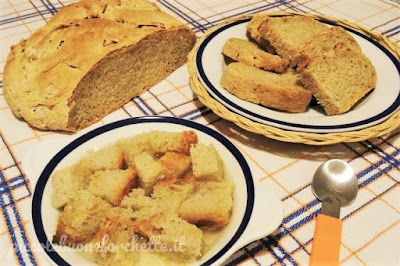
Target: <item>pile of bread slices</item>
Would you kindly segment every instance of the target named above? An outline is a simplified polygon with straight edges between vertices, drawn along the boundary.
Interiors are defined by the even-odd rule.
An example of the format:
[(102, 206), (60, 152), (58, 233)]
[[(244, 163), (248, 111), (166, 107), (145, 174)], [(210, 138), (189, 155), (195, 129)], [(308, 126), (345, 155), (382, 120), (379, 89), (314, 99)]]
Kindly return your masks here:
[(244, 100), (278, 110), (294, 113), (305, 112), (314, 96), (319, 104), (323, 107), (327, 115), (335, 115), (342, 114), (348, 111), (369, 92), (375, 88), (377, 80), (376, 70), (368, 58), (363, 54), (357, 41), (345, 30), (339, 26), (330, 27), (325, 24), (306, 16), (297, 15), (274, 17), (261, 13), (255, 15), (247, 25), (247, 31), (250, 41), (234, 38), (228, 39), (224, 45), (222, 53), (226, 56), (236, 61), (229, 64), (220, 80), (221, 86), (231, 93)]

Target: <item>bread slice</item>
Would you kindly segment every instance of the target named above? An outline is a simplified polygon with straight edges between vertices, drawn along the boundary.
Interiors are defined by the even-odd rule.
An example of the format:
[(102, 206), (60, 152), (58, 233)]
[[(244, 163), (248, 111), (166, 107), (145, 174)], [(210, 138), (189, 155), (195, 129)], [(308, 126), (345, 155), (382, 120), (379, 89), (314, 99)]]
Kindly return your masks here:
[(376, 71), (370, 60), (363, 54), (358, 51), (339, 43), (334, 50), (321, 56), (312, 59), (308, 65), (304, 70), (301, 80), (305, 87), (310, 90), (324, 109), (327, 115), (335, 115), (342, 114), (348, 111), (362, 98), (370, 91), (376, 87), (377, 77)]
[(190, 154), (192, 161), (192, 167), (193, 173), (197, 180), (202, 180), (221, 181), (224, 177), (224, 166), (221, 158), (218, 152), (212, 144), (208, 146), (202, 144), (198, 144), (190, 149)]
[(52, 17), (46, 25), (36, 31), (27, 39), (13, 46), (6, 62), (3, 79), (3, 92), (8, 105), (16, 116), (25, 120), (34, 127), (46, 130), (56, 130), (75, 131), (88, 126), (96, 122), (165, 78), (173, 71), (185, 63), (189, 52), (196, 42), (196, 36), (189, 28), (173, 17), (159, 10), (155, 5), (143, 0), (123, 0), (119, 1), (95, 0), (83, 0), (64, 7)]
[(104, 200), (84, 190), (80, 190), (77, 194), (75, 198), (68, 202), (60, 216), (59, 215), (55, 236), (54, 234), (52, 242), (63, 245), (82, 243), (86, 243), (92, 239), (98, 231), (105, 212), (111, 208), (111, 204)]
[(312, 95), (311, 91), (304, 88), (299, 83), (299, 77), (292, 71), (288, 71), (283, 74), (278, 74), (258, 69), (258, 68), (241, 63), (230, 63), (220, 80), (221, 86), (231, 93), (242, 99), (256, 104), (260, 104), (271, 108), (295, 113), (300, 112), (304, 112), (311, 101)]
[(293, 61), (293, 65), (297, 66), (296, 70), (301, 71), (305, 68), (312, 58), (319, 56), (325, 53), (333, 50), (340, 42), (350, 48), (354, 49), (361, 52), (361, 48), (355, 39), (345, 30), (342, 27), (336, 26), (329, 29), (330, 30), (314, 37), (308, 42), (304, 44), (302, 48), (294, 58)]
[(258, 30), (259, 32), (259, 39), (267, 41), (271, 46), (275, 48), (276, 53), (286, 59), (287, 58), (292, 66), (292, 58), (302, 49), (303, 45), (309, 41), (314, 37), (329, 30), (329, 27), (311, 18), (304, 16), (297, 15), (295, 16), (269, 17), (263, 21)]
[(259, 44), (259, 46), (266, 50), (268, 52), (272, 54), (276, 54), (274, 47), (272, 47), (268, 41), (263, 38), (262, 37), (260, 33), (260, 28), (263, 22), (269, 18), (270, 17), (268, 14), (264, 13), (258, 13), (254, 15), (250, 21), (246, 26), (247, 31), (250, 36), (255, 42)]
[(279, 73), (285, 72), (288, 66), (288, 60), (283, 59), (276, 55), (266, 52), (258, 47), (259, 46), (254, 43), (248, 41), (236, 38), (229, 38), (225, 43), (222, 50), (222, 53), (236, 61), (251, 65), (266, 70), (270, 70)]
[(179, 216), (191, 223), (199, 226), (203, 226), (212, 228), (225, 226), (230, 220), (233, 201), (233, 185), (226, 180), (222, 182), (207, 181), (198, 183), (198, 189), (186, 200), (182, 204), (178, 211)]
[(90, 182), (88, 186), (87, 191), (91, 193), (96, 196), (100, 197), (109, 202), (115, 206), (119, 205), (123, 197), (128, 194), (131, 188), (135, 186), (136, 176), (137, 178), (136, 172), (132, 168), (128, 168), (125, 170), (104, 170), (96, 171), (90, 178)]

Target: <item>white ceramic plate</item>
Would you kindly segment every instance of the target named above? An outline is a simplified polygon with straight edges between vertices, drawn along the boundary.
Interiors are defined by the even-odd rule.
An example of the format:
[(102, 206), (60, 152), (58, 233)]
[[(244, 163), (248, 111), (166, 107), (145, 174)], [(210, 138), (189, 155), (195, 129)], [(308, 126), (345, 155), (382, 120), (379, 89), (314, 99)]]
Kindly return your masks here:
[(381, 45), (368, 37), (351, 29), (345, 28), (355, 39), (360, 45), (364, 54), (370, 59), (377, 72), (377, 86), (368, 96), (364, 98), (350, 111), (342, 115), (326, 116), (321, 106), (309, 107), (305, 113), (293, 114), (274, 110), (245, 101), (231, 94), (221, 87), (219, 81), (226, 67), (226, 63), (222, 54), (222, 48), (226, 40), (233, 37), (244, 39), (248, 39), (245, 28), (251, 18), (231, 22), (220, 28), (204, 39), (196, 53), (196, 67), (199, 78), (211, 96), (221, 103), (231, 111), (257, 122), (283, 129), (303, 132), (324, 133), (343, 132), (363, 129), (380, 123), (396, 112), (400, 105), (400, 63), (394, 56)]
[[(175, 118), (159, 117), (144, 117), (124, 120), (109, 124), (94, 130), (78, 138), (62, 148), (63, 144), (59, 142), (49, 143), (29, 152), (23, 162), (23, 166), (35, 188), (32, 203), (32, 215), (34, 230), (37, 237), (36, 241), (46, 248), (44, 250), (51, 264), (66, 265), (89, 265), (91, 262), (81, 254), (72, 249), (51, 244), (51, 239), (55, 232), (59, 212), (51, 206), (50, 198), (52, 191), (51, 181), (49, 179), (53, 171), (71, 165), (81, 158), (90, 149), (98, 149), (106, 146), (121, 138), (128, 137), (153, 130), (162, 130), (175, 132), (185, 130), (196, 130), (200, 143), (208, 144), (212, 143), (219, 152), (224, 161), (226, 174), (235, 183), (233, 214), (230, 222), (219, 234), (211, 249), (195, 264), (200, 265), (218, 264), (224, 261), (237, 250), (251, 242), (271, 234), (280, 224), (283, 218), (281, 202), (263, 182), (255, 184), (248, 165), (245, 159), (236, 147), (222, 135), (207, 127), (194, 122)], [(36, 181), (34, 177), (40, 175)]]

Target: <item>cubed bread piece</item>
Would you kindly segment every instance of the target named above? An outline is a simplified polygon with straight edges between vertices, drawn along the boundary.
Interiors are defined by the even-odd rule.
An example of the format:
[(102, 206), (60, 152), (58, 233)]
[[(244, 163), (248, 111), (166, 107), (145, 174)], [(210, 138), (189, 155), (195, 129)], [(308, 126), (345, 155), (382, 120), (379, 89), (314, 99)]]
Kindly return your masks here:
[(190, 154), (192, 161), (192, 167), (194, 176), (199, 180), (206, 180), (219, 181), (223, 179), (224, 175), (224, 168), (223, 163), (218, 152), (212, 144), (208, 146), (202, 144), (198, 144), (190, 149)]
[(370, 91), (375, 88), (377, 80), (376, 70), (369, 59), (365, 55), (358, 51), (341, 44), (338, 44), (332, 52), (323, 55), (312, 59), (308, 66), (304, 69), (301, 81), (313, 94), (319, 103), (324, 109), (327, 115), (335, 115), (342, 114), (348, 111), (362, 98)]
[[(131, 220), (131, 211), (124, 208), (120, 208), (116, 207), (111, 209), (105, 213), (100, 228), (95, 237), (90, 243), (94, 248), (90, 255), (94, 258), (95, 262), (101, 265), (134, 265), (139, 261), (140, 257), (139, 253), (135, 251), (138, 249), (134, 245), (140, 243), (135, 243), (135, 241), (138, 237), (135, 233), (133, 223)], [(112, 245), (117, 248), (111, 248)]]
[(131, 168), (124, 170), (100, 170), (95, 172), (90, 178), (91, 180), (87, 189), (91, 193), (96, 196), (98, 196), (106, 200), (114, 205), (119, 205), (123, 197), (128, 194), (131, 189), (135, 184), (136, 178), (137, 177), (136, 172)]
[(342, 27), (336, 26), (329, 29), (331, 30), (322, 33), (314, 37), (308, 42), (304, 44), (302, 48), (295, 56), (293, 60), (293, 65), (297, 65), (297, 71), (302, 71), (314, 57), (320, 56), (327, 52), (332, 51), (337, 44), (341, 43), (349, 47), (361, 52), (361, 48), (355, 39), (345, 30)]
[(249, 41), (236, 38), (229, 38), (225, 43), (222, 50), (222, 53), (236, 61), (251, 65), (266, 70), (270, 70), (279, 73), (285, 72), (288, 66), (288, 60), (284, 59), (279, 56), (266, 52), (258, 47), (258, 45)]
[(125, 165), (124, 154), (120, 148), (116, 145), (110, 145), (98, 150), (89, 150), (83, 158), (77, 163), (79, 167), (83, 169), (86, 168), (93, 172), (98, 170), (115, 169), (122, 169)]
[(52, 181), (53, 189), (54, 189), (51, 197), (52, 206), (57, 209), (62, 208), (72, 199), (73, 199), (80, 190), (86, 189), (90, 180), (91, 170), (74, 165), (73, 166), (61, 169), (53, 173), (51, 177)]
[(189, 168), (191, 164), (191, 157), (182, 153), (171, 152), (167, 152), (160, 158), (159, 162), (162, 166), (166, 181), (167, 180), (175, 180), (181, 177)]
[(76, 195), (76, 197), (70, 200), (59, 217), (55, 234), (53, 238), (52, 242), (62, 245), (85, 243), (91, 240), (99, 229), (104, 213), (111, 208), (111, 204), (100, 198), (93, 195), (85, 190), (81, 190)]
[(282, 74), (279, 74), (261, 70), (255, 67), (237, 62), (228, 65), (228, 66), (221, 78), (221, 86), (234, 95), (242, 99), (256, 104), (260, 104), (271, 108), (293, 113), (297, 113), (304, 112), (308, 106), (312, 98), (312, 93), (299, 84), (300, 77), (292, 71), (288, 71)]
[(163, 203), (166, 209), (176, 210), (180, 207), (181, 203), (185, 200), (195, 191), (197, 182), (195, 176), (192, 174), (187, 174), (184, 178), (178, 179), (173, 182), (169, 181), (162, 181), (155, 184), (153, 188), (152, 198), (156, 199)]
[(215, 227), (221, 227), (226, 225), (230, 220), (232, 210), (233, 198), (233, 186), (228, 180), (221, 182), (212, 182), (214, 181), (199, 182), (197, 189), (193, 195), (183, 202), (178, 211), (180, 217), (189, 222), (198, 226)]
[(157, 181), (164, 179), (165, 176), (163, 172), (163, 169), (160, 163), (154, 159), (152, 155), (146, 152), (144, 152), (134, 157), (134, 165), (136, 169), (138, 174), (140, 187), (146, 191), (146, 195), (151, 194), (153, 186)]
[(286, 59), (288, 59), (291, 65), (293, 57), (301, 50), (302, 46), (316, 36), (329, 30), (329, 27), (309, 17), (298, 15), (293, 16), (269, 17), (258, 27), (259, 34), (261, 39), (267, 41), (271, 46), (275, 48), (276, 53)]
[(134, 158), (141, 153), (146, 152), (152, 155), (163, 154), (169, 151), (174, 152), (189, 154), (190, 146), (197, 143), (197, 134), (193, 131), (174, 132), (162, 131), (150, 131), (152, 132), (144, 133), (140, 134), (133, 137), (120, 140), (117, 144), (124, 151), (126, 160), (128, 165), (133, 166), (134, 164)]
[(194, 261), (201, 256), (202, 242), (202, 231), (197, 227), (180, 218), (177, 214), (171, 211), (165, 211), (167, 212), (157, 214), (146, 219), (140, 219), (135, 221), (136, 229), (139, 234), (151, 239), (156, 240), (161, 245), (166, 245), (168, 252), (161, 253), (161, 255), (173, 258), (176, 261), (181, 261), (190, 262)]

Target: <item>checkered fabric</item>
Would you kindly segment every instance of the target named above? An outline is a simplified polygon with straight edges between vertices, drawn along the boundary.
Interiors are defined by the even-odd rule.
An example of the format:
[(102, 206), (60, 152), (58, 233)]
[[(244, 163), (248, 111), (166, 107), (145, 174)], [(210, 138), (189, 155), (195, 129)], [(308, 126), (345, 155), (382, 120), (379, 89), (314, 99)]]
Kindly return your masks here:
[[(226, 265), (305, 265), (309, 262), (316, 218), (320, 211), (322, 203), (313, 196), (310, 184), (315, 169), (323, 162), (333, 157), (348, 161), (356, 173), (360, 188), (356, 201), (340, 211), (343, 227), (340, 255), (340, 265), (400, 265), (400, 130), (395, 131), (389, 135), (363, 142), (319, 147), (284, 143), (246, 132), (226, 121), (220, 119), (200, 103), (189, 87), (189, 75), (185, 66), (177, 70), (166, 79), (94, 125), (84, 130), (80, 134), (107, 123), (130, 117), (150, 115), (172, 116), (191, 120), (210, 126), (223, 134), (235, 144), (247, 159), (256, 182), (266, 182), (272, 187), (283, 203), (284, 213), (283, 222), (273, 234), (250, 244), (239, 250), (227, 261)], [(27, 150), (35, 144), (56, 138), (69, 138), (69, 136), (58, 133), (35, 130), (13, 116), (4, 99), (0, 80), (0, 265), (18, 264), (25, 265), (45, 264), (36, 247), (32, 246), (33, 233), (30, 206), (33, 189), (21, 163)], [(322, 14), (350, 21), (382, 34), (398, 45), (400, 40), (400, 0), (301, 0), (297, 1), (283, 0), (279, 1), (267, 0), (158, 0), (158, 6), (187, 24), (199, 37), (208, 29), (227, 18), (264, 11), (292, 11)], [(0, 68), (2, 72), (10, 46), (27, 37), (36, 29), (42, 25), (61, 8), (71, 2), (63, 0), (0, 0)]]

